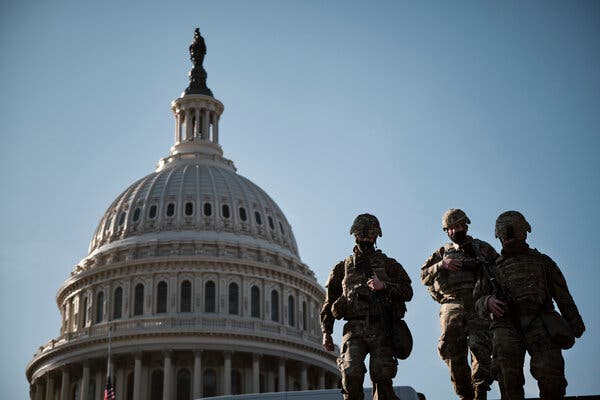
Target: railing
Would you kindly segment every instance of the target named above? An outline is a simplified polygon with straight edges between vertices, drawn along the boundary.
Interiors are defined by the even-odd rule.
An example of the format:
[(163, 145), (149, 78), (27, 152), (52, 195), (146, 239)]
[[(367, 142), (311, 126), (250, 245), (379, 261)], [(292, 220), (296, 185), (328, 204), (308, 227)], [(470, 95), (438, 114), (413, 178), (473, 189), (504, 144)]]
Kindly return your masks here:
[(192, 330), (196, 332), (227, 333), (244, 333), (254, 336), (276, 338), (309, 345), (321, 349), (321, 338), (304, 331), (269, 321), (199, 316), (192, 317), (186, 316), (166, 316), (157, 318), (145, 318), (121, 320), (116, 320), (95, 325), (73, 332), (69, 332), (39, 347), (37, 355), (64, 345), (80, 340), (103, 337), (107, 337), (109, 326), (112, 327), (113, 336), (140, 333), (144, 331), (151, 332), (181, 331)]

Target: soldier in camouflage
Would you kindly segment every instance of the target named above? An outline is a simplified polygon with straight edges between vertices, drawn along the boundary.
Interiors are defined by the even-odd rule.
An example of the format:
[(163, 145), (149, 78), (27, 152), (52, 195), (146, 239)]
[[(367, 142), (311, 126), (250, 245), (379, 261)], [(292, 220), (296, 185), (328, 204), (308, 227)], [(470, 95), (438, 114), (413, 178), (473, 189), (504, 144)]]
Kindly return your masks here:
[[(454, 389), (459, 398), (467, 400), (478, 399), (486, 399), (490, 384), (493, 382), (491, 370), (492, 362), (491, 358), (492, 350), (489, 321), (478, 316), (475, 311), (473, 297), (473, 290), (483, 263), (493, 263), (499, 255), (490, 244), (467, 235), (469, 219), (461, 209), (450, 209), (442, 216), (442, 227), (452, 241), (441, 247), (427, 259), (421, 269), (421, 279), (435, 301), (441, 304), (440, 315), (441, 334), (438, 344), (439, 354), (449, 368)], [(471, 369), (468, 362), (469, 349), (471, 356)]]
[(392, 325), (394, 318), (402, 318), (406, 309), (404, 303), (411, 300), (413, 294), (410, 279), (402, 266), (396, 261), (375, 248), (376, 238), (382, 236), (379, 222), (375, 216), (368, 214), (361, 214), (355, 220), (349, 232), (355, 236), (356, 244), (351, 255), (336, 265), (330, 274), (326, 286), (326, 298), (321, 311), (321, 326), (323, 334), (323, 347), (329, 351), (335, 350), (331, 336), (335, 319), (343, 319), (347, 321), (343, 328), (343, 335), (338, 363), (342, 377), (342, 391), (344, 400), (363, 400), (363, 382), (366, 371), (364, 359), (370, 353), (369, 373), (373, 384), (373, 399), (378, 400), (396, 400), (392, 385), (392, 380), (397, 371), (392, 335)]
[[(489, 273), (482, 277), (475, 288), (476, 309), (481, 316), (491, 315), (492, 320), (491, 325), (494, 347), (504, 384), (504, 398), (511, 400), (524, 398), (524, 381), (523, 368), (526, 350), (531, 357), (530, 370), (533, 377), (537, 380), (541, 399), (563, 399), (567, 383), (564, 373), (564, 362), (560, 347), (552, 341), (541, 317), (542, 309), (554, 309), (553, 300), (555, 301), (574, 336), (579, 337), (584, 333), (585, 326), (567, 286), (565, 279), (559, 268), (550, 257), (530, 248), (526, 242), (527, 233), (531, 231), (531, 227), (522, 214), (516, 211), (508, 211), (500, 215), (496, 222), (495, 234), (502, 244), (501, 255), (490, 269)], [(490, 281), (491, 276), (496, 282)]]

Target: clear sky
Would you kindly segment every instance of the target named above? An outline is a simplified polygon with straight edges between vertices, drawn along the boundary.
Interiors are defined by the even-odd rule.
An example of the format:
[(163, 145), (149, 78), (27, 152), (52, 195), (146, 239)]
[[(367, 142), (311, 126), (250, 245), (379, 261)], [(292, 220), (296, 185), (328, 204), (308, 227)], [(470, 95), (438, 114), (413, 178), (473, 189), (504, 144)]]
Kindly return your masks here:
[[(447, 369), (437, 355), (438, 309), (419, 280), (420, 265), (446, 238), (440, 227), (441, 214), (449, 207), (462, 207), (473, 220), (469, 232), (499, 248), (492, 229), (497, 214), (510, 209), (521, 210), (533, 226), (530, 244), (553, 257), (561, 268), (587, 325), (587, 332), (565, 356), (569, 395), (600, 394), (598, 353), (600, 341), (600, 264), (598, 240), (600, 192), (600, 3), (592, 1), (383, 2), (349, 1), (97, 1), (5, 1), (0, 5), (0, 112), (1, 168), (0, 295), (1, 339), (4, 348), (0, 363), (3, 396), (16, 400), (29, 397), (24, 370), (38, 346), (59, 334), (60, 318), (54, 295), (77, 262), (85, 257), (94, 228), (113, 199), (135, 180), (150, 173), (172, 144), (174, 123), (169, 104), (185, 89), (190, 65), (187, 49), (198, 26), (207, 42), (208, 85), (226, 106), (219, 129), (225, 156), (235, 161), (239, 173), (257, 183), (278, 203), (293, 226), (302, 258), (323, 285), (332, 266), (352, 250), (349, 226), (357, 213), (372, 212), (381, 219), (383, 232), (379, 247), (402, 263), (413, 280), (415, 295), (406, 318), (416, 338), (411, 359), (400, 363), (395, 384), (412, 386), (432, 399), (451, 398), (452, 391)], [(534, 380), (527, 374), (526, 395), (538, 395)], [(333, 339), (340, 342), (342, 332), (337, 328)]]

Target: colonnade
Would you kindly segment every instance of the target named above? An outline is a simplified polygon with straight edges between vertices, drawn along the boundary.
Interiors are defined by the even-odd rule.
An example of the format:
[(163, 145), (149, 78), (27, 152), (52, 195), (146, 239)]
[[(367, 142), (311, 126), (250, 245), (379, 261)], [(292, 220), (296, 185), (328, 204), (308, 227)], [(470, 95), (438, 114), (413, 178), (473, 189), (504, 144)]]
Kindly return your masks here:
[(196, 107), (178, 109), (175, 113), (176, 122), (175, 133), (175, 144), (185, 141), (200, 140), (208, 141), (219, 144), (219, 121), (220, 117), (218, 112), (210, 110), (206, 108)]
[[(124, 400), (160, 399), (165, 400), (188, 400), (211, 396), (251, 393), (335, 388), (339, 387), (339, 377), (330, 371), (303, 360), (252, 353), (225, 351), (167, 351), (138, 352), (116, 355), (112, 362), (111, 373), (117, 399)], [(102, 400), (104, 388), (106, 384), (106, 357), (77, 362), (50, 372), (39, 378), (31, 385), (30, 394), (32, 400)]]

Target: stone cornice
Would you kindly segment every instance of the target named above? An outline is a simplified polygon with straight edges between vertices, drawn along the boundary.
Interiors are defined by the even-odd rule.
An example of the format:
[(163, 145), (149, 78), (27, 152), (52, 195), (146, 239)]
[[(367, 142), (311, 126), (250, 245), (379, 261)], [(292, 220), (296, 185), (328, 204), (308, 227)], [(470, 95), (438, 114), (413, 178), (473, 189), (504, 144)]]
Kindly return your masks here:
[[(334, 363), (338, 353), (338, 349), (333, 353), (324, 351), (321, 347), (319, 337), (307, 335), (297, 331), (300, 335), (286, 336), (258, 329), (243, 331), (233, 328), (226, 320), (220, 319), (224, 326), (217, 330), (213, 325), (209, 330), (194, 329), (185, 324), (176, 328), (150, 328), (116, 329), (112, 339), (113, 355), (130, 354), (135, 350), (146, 351), (179, 350), (204, 350), (252, 352), (277, 356), (281, 356), (283, 351), (295, 359), (319, 363), (328, 368)], [(67, 340), (68, 335), (53, 341), (36, 354), (26, 368), (26, 373), (30, 381), (33, 376), (61, 365), (93, 358), (105, 356), (107, 341), (107, 325), (96, 326), (96, 331), (92, 332), (93, 328), (88, 329), (88, 335), (82, 335), (75, 339)], [(257, 324), (282, 331), (291, 330), (285, 327), (256, 321)], [(145, 320), (150, 325), (160, 322), (153, 320)], [(127, 321), (121, 321), (123, 326), (127, 326)]]
[(314, 276), (283, 268), (279, 266), (249, 259), (229, 258), (221, 256), (172, 256), (170, 257), (154, 257), (141, 260), (119, 261), (83, 271), (73, 276), (64, 283), (59, 290), (56, 297), (57, 304), (60, 308), (66, 297), (75, 291), (94, 285), (98, 285), (111, 280), (141, 275), (162, 273), (171, 274), (177, 274), (184, 271), (196, 273), (242, 274), (246, 276), (254, 276), (291, 286), (308, 293), (319, 299), (324, 298), (324, 290), (316, 281)]

